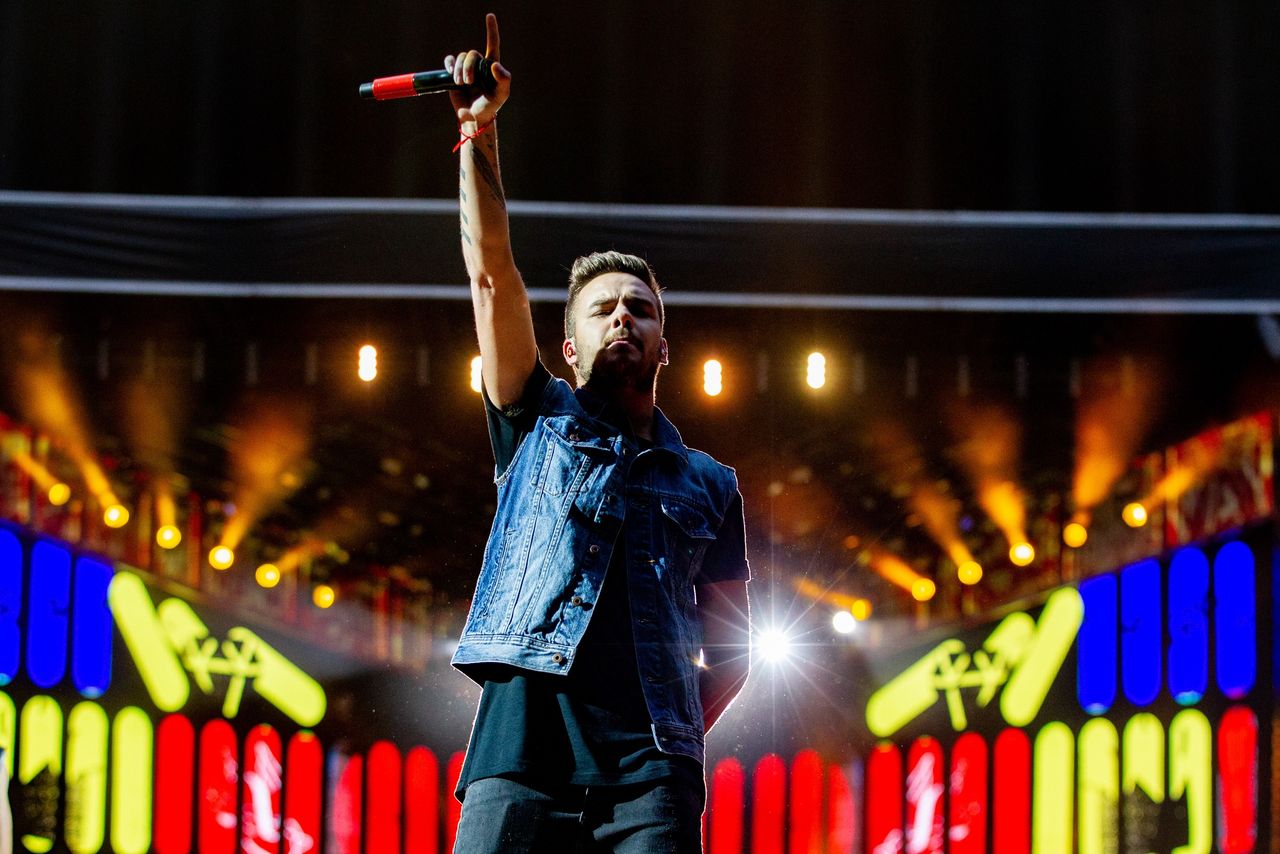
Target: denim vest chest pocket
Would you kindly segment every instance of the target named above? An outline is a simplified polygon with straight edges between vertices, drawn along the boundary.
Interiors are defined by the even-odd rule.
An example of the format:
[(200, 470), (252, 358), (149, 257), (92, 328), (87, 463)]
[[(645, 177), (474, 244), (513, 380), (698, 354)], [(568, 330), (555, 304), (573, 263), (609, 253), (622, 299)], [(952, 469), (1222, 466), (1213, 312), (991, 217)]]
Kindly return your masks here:
[(700, 569), (707, 549), (714, 540), (720, 521), (707, 507), (694, 501), (670, 495), (663, 495), (659, 501), (663, 532), (664, 552), (668, 557), (671, 576), (667, 583), (678, 595), (678, 601), (687, 605), (687, 595), (690, 585)]
[(614, 452), (609, 440), (598, 436), (579, 420), (571, 416), (559, 416), (545, 419), (541, 426), (545, 431), (544, 456), (536, 481), (541, 492), (550, 496), (558, 496), (577, 491), (592, 480), (593, 470), (613, 460)]

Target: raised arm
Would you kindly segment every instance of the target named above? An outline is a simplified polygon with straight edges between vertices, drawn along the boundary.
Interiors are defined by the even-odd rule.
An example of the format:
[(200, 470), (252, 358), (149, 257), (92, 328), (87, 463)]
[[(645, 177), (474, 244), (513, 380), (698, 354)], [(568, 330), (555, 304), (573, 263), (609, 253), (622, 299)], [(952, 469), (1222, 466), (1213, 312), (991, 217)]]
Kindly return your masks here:
[(486, 48), (483, 58), (490, 60), (496, 86), (488, 92), (475, 84), (481, 53), (473, 50), (445, 58), (445, 66), (463, 88), (449, 93), (464, 143), (460, 146), (459, 187), (462, 250), (469, 277), (485, 388), (491, 400), (500, 407), (518, 401), (538, 357), (527, 293), (512, 254), (505, 198), (499, 171), (496, 115), (510, 94), (511, 75), (501, 63), (497, 17), (490, 13), (486, 18)]

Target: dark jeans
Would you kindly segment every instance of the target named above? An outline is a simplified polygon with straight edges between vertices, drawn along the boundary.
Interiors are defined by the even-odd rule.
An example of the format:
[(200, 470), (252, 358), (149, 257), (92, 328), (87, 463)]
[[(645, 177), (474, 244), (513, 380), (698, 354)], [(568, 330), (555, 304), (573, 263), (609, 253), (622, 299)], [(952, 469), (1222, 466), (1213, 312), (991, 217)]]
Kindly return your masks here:
[(705, 803), (705, 786), (699, 781), (680, 777), (624, 786), (564, 787), (550, 793), (507, 778), (492, 777), (474, 781), (466, 790), (453, 854), (596, 854), (603, 851), (618, 854), (701, 854), (701, 816)]

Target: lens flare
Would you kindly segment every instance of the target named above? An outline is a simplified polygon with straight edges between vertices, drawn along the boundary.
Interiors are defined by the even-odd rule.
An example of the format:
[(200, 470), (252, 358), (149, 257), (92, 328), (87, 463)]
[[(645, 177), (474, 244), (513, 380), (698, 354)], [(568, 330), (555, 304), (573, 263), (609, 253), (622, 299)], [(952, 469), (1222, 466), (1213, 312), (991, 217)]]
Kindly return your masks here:
[(821, 352), (814, 352), (807, 355), (806, 382), (811, 389), (821, 389), (826, 383), (826, 371), (827, 359)]
[(832, 624), (835, 631), (841, 634), (848, 634), (854, 631), (857, 627), (858, 621), (850, 611), (844, 610), (833, 613)]
[(336, 599), (336, 592), (330, 585), (324, 584), (319, 584), (314, 587), (312, 594), (313, 603), (317, 608), (326, 609), (332, 606)]
[(936, 585), (931, 579), (920, 577), (912, 584), (911, 591), (912, 597), (918, 601), (923, 602), (931, 600), (936, 595)]
[(1035, 558), (1035, 548), (1029, 543), (1024, 541), (1017, 543), (1010, 548), (1009, 555), (1010, 561), (1017, 566), (1021, 567), (1029, 565)]
[(778, 629), (768, 629), (761, 632), (757, 640), (757, 646), (760, 655), (766, 662), (777, 663), (783, 661), (791, 654), (791, 641), (783, 631)]
[(361, 346), (358, 352), (358, 365), (357, 374), (359, 379), (367, 383), (372, 382), (378, 376), (378, 351), (373, 345), (368, 344)]
[(723, 368), (720, 361), (713, 359), (705, 361), (703, 369), (704, 375), (703, 387), (706, 394), (713, 397), (721, 394), (723, 390)]
[(959, 565), (957, 573), (958, 578), (961, 583), (967, 585), (977, 584), (983, 578), (983, 570), (980, 564), (972, 560), (968, 560)]
[(470, 387), (475, 393), (480, 393), (482, 386), (482, 366), (481, 357), (477, 355), (470, 361)]
[(1149, 516), (1147, 508), (1141, 503), (1137, 502), (1132, 502), (1124, 507), (1122, 514), (1123, 521), (1129, 526), (1135, 528), (1142, 527), (1147, 523)]
[(182, 537), (180, 529), (174, 525), (164, 525), (157, 530), (156, 535), (156, 542), (161, 548), (168, 549), (172, 549), (176, 547), (181, 543)]
[(49, 503), (53, 506), (63, 506), (68, 503), (71, 497), (71, 488), (65, 483), (57, 482), (49, 487), (47, 495)]
[(1086, 526), (1079, 522), (1071, 522), (1063, 529), (1063, 538), (1064, 544), (1071, 548), (1080, 548), (1087, 542), (1088, 536), (1088, 531)]
[(255, 580), (261, 587), (269, 589), (274, 587), (279, 583), (281, 576), (280, 570), (274, 564), (268, 563), (264, 563), (258, 567), (255, 573)]
[(868, 620), (872, 613), (872, 604), (868, 599), (860, 598), (854, 601), (850, 608), (850, 612), (854, 619), (860, 622)]
[(208, 557), (210, 566), (217, 570), (225, 570), (230, 568), (233, 564), (235, 560), (235, 555), (232, 549), (224, 545), (219, 545), (211, 550)]
[(112, 528), (120, 528), (127, 524), (130, 518), (130, 512), (122, 505), (117, 503), (109, 506), (105, 509), (103, 516), (104, 524)]

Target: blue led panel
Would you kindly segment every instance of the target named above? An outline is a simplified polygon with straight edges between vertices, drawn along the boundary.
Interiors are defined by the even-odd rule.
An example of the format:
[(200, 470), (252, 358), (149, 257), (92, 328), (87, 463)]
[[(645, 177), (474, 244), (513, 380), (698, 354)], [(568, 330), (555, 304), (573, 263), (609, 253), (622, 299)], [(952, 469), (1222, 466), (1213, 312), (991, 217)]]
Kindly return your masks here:
[(1125, 696), (1135, 705), (1142, 706), (1150, 704), (1158, 695), (1162, 680), (1162, 636), (1160, 566), (1156, 560), (1150, 559), (1132, 565), (1122, 570), (1120, 582), (1121, 630), (1121, 681)]
[(1218, 687), (1228, 698), (1240, 698), (1254, 687), (1256, 672), (1256, 608), (1254, 555), (1247, 545), (1238, 541), (1222, 546), (1214, 559), (1214, 598), (1215, 664)]
[(71, 639), (72, 643), (71, 666), (73, 683), (81, 694), (90, 698), (100, 697), (107, 689), (111, 681), (113, 628), (112, 615), (107, 602), (107, 592), (113, 573), (112, 567), (97, 561), (82, 558), (76, 561), (73, 599)]
[(32, 682), (40, 688), (51, 688), (65, 677), (68, 645), (68, 618), (70, 601), (71, 557), (67, 550), (46, 541), (38, 541), (32, 549), (29, 595), (29, 631), (27, 649), (27, 669)]
[(20, 621), (23, 584), (23, 553), (18, 538), (10, 531), (0, 528), (0, 685), (6, 685), (16, 677), (20, 661), (21, 632)]
[(1169, 567), (1168, 604), (1169, 647), (1168, 652), (1168, 681), (1170, 693), (1179, 704), (1190, 705), (1200, 701), (1207, 687), (1208, 671), (1208, 619), (1209, 565), (1204, 552), (1195, 548), (1185, 548), (1175, 554)]
[(1116, 696), (1118, 647), (1117, 579), (1114, 573), (1091, 578), (1079, 584), (1079, 592), (1083, 601), (1084, 616), (1077, 640), (1077, 694), (1081, 707), (1089, 714), (1102, 714), (1111, 708)]

